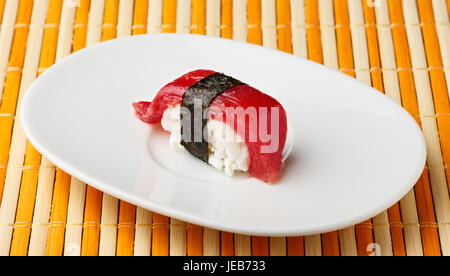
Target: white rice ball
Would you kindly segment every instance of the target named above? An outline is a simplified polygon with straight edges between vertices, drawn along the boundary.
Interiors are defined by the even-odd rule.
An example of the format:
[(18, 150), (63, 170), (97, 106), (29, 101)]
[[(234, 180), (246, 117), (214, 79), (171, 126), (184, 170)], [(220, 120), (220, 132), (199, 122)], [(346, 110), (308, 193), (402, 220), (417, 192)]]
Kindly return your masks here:
[[(250, 159), (246, 143), (242, 139), (231, 127), (224, 123), (216, 120), (208, 120), (207, 124), (208, 134), (209, 156), (208, 163), (217, 169), (222, 170), (228, 175), (232, 176), (235, 171), (248, 171)], [(181, 139), (180, 128), (180, 104), (172, 107), (167, 108), (163, 114), (161, 124), (163, 128), (171, 133), (169, 143), (172, 146), (184, 148), (180, 143)]]

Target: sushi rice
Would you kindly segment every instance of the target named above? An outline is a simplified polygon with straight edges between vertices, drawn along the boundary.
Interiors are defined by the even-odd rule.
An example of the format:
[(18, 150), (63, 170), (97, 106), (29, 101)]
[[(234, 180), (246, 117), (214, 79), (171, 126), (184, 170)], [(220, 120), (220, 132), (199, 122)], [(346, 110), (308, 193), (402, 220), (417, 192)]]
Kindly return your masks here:
[[(245, 141), (229, 126), (221, 121), (211, 119), (207, 121), (208, 161), (208, 163), (217, 169), (222, 170), (228, 175), (232, 176), (235, 171), (248, 171), (250, 161), (249, 154)], [(175, 105), (167, 108), (164, 112), (161, 121), (161, 125), (165, 131), (170, 132), (169, 144), (174, 147), (184, 148), (181, 143), (180, 105)]]

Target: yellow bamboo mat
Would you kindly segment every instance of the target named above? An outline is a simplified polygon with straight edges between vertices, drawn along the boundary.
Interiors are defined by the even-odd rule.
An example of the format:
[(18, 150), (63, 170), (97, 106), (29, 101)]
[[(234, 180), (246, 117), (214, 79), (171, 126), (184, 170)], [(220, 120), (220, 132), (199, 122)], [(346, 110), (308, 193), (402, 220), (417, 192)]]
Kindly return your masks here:
[[(177, 0), (0, 0), (0, 241), (0, 255), (371, 255), (450, 255), (450, 202), (449, 198), (450, 176), (450, 25), (449, 20), (450, 0)], [(22, 97), (35, 78), (54, 63), (73, 52), (98, 42), (124, 36), (161, 32), (195, 33), (240, 40), (283, 51), (324, 64), (358, 79), (378, 89), (407, 109), (423, 129), (428, 151), (427, 166), (414, 188), (399, 202), (381, 214), (360, 224), (334, 232), (302, 237), (255, 237), (212, 230), (147, 211), (94, 189), (57, 168), (31, 146), (24, 137), (18, 116)]]

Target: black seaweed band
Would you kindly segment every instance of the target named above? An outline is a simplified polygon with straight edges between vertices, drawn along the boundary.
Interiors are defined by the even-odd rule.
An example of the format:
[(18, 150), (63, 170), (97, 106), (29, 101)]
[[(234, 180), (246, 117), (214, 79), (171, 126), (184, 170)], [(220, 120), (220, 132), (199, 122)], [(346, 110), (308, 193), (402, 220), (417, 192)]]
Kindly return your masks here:
[[(233, 78), (220, 73), (213, 73), (187, 89), (183, 96), (181, 104), (180, 119), (182, 123), (185, 116), (189, 116), (190, 120), (190, 130), (188, 129), (190, 135), (185, 135), (191, 139), (185, 139), (183, 132), (183, 122), (181, 125), (181, 144), (189, 153), (202, 160), (208, 163), (208, 143), (203, 136), (203, 130), (206, 125), (207, 118), (203, 115), (214, 99), (216, 97), (221, 94), (226, 90), (232, 87), (243, 84), (242, 82)], [(201, 103), (201, 110), (200, 119), (194, 112), (194, 106), (197, 105), (197, 110), (200, 103)], [(196, 141), (195, 137), (201, 137), (201, 141)], [(200, 128), (199, 121), (201, 118), (201, 126)]]

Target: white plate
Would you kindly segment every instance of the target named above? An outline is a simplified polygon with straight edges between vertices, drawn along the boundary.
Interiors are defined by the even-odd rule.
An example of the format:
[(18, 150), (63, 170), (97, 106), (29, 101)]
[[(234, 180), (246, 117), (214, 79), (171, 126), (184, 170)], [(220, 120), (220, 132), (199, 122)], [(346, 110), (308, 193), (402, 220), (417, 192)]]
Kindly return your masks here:
[[(24, 131), (33, 145), (54, 164), (90, 185), (119, 198), (151, 210), (186, 221), (218, 229), (256, 235), (304, 235), (339, 229), (368, 219), (391, 206), (411, 189), (424, 167), (426, 152), (423, 136), (418, 126), (406, 111), (381, 93), (345, 75), (317, 64), (284, 53), (234, 41), (190, 35), (149, 35), (113, 40), (77, 52), (50, 68), (33, 83), (23, 101), (21, 116)], [(230, 177), (195, 159), (168, 146), (168, 134), (159, 127), (152, 127), (136, 119), (131, 104), (135, 100), (151, 100), (163, 85), (188, 71), (201, 68), (208, 68), (233, 76), (277, 98), (286, 107), (293, 147), (289, 158), (284, 162), (281, 179), (277, 185), (269, 185), (243, 175)]]

